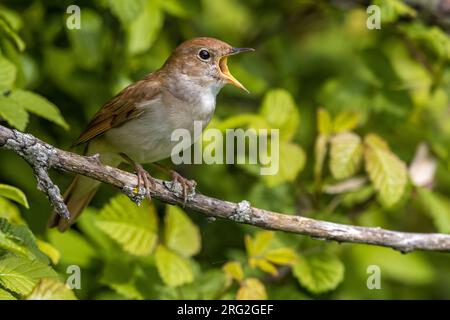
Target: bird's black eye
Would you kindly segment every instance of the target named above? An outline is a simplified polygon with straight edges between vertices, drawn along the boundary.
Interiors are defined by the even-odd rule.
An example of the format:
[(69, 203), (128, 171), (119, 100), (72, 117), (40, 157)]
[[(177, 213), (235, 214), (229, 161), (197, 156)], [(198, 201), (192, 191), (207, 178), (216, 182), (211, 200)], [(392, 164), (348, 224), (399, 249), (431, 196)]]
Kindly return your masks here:
[(210, 58), (210, 54), (207, 50), (203, 49), (199, 51), (198, 56), (203, 60), (208, 60)]

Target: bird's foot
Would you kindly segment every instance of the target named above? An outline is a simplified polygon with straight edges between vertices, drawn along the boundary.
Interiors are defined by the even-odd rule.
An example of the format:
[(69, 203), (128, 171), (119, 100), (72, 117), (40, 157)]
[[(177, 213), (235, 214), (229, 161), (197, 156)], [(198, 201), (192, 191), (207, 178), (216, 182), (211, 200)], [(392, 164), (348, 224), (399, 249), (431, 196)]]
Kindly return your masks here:
[(188, 200), (188, 195), (191, 195), (195, 193), (195, 187), (197, 183), (193, 180), (189, 180), (182, 176), (178, 173), (176, 171), (170, 170), (170, 176), (171, 174), (173, 184), (177, 183), (181, 186), (182, 190), (183, 200), (183, 206), (185, 205), (187, 200)]
[(149, 201), (151, 201), (151, 195), (150, 190), (154, 189), (155, 185), (155, 183), (154, 179), (140, 164), (136, 163), (134, 163), (134, 170), (137, 176), (137, 187), (139, 191), (141, 187), (144, 187), (146, 191), (146, 196)]

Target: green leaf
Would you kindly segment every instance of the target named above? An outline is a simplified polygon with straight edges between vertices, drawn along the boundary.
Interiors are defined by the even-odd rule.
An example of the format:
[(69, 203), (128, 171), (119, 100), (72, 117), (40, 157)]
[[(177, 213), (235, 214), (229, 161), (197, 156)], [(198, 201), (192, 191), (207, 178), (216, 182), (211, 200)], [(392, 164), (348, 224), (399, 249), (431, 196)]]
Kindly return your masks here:
[(27, 300), (77, 300), (77, 299), (72, 290), (64, 283), (52, 278), (45, 278), (40, 280), (31, 293), (27, 296)]
[(68, 265), (75, 264), (81, 267), (86, 267), (90, 265), (93, 259), (97, 257), (98, 254), (92, 245), (83, 237), (76, 231), (71, 229), (63, 233), (53, 229), (47, 231), (47, 237), (52, 246), (61, 253), (61, 264)]
[(340, 113), (339, 113), (334, 120), (333, 128), (333, 132), (338, 133), (343, 132), (350, 131), (356, 128), (358, 125), (360, 121), (360, 113), (352, 111), (344, 111)]
[(113, 239), (118, 242), (125, 251), (138, 256), (145, 256), (151, 253), (156, 243), (157, 239), (158, 221), (156, 211), (153, 205), (145, 201), (138, 207), (124, 195), (119, 195), (111, 199), (111, 200), (101, 211), (97, 220), (96, 224), (99, 228)]
[(36, 243), (40, 251), (43, 252), (46, 256), (50, 258), (51, 262), (55, 265), (60, 261), (61, 255), (59, 251), (53, 246), (49, 243), (38, 239), (37, 238)]
[(0, 288), (0, 301), (3, 300), (17, 300), (12, 294), (7, 291)]
[(333, 125), (331, 117), (328, 111), (322, 108), (320, 108), (317, 112), (317, 122), (318, 132), (321, 134), (326, 136), (331, 134), (333, 130)]
[(425, 211), (433, 220), (435, 226), (440, 233), (450, 233), (450, 202), (447, 198), (428, 189), (422, 188), (417, 188), (419, 198)]
[(274, 238), (274, 233), (270, 231), (258, 231), (253, 239), (250, 235), (245, 235), (245, 245), (247, 253), (249, 257), (260, 257), (268, 250), (270, 245)]
[(34, 93), (30, 91), (20, 90), (13, 90), (9, 98), (15, 101), (23, 108), (29, 112), (55, 123), (67, 130), (69, 127), (62, 116), (58, 108), (52, 103), (43, 97)]
[(265, 96), (261, 108), (261, 115), (264, 117), (271, 128), (280, 130), (280, 140), (287, 141), (291, 139), (297, 131), (300, 120), (298, 109), (290, 93), (283, 89), (272, 89)]
[(271, 262), (272, 263), (280, 265), (290, 265), (294, 264), (298, 260), (296, 252), (290, 248), (286, 247), (272, 249), (265, 254), (265, 259)]
[(138, 54), (147, 51), (152, 45), (159, 33), (163, 23), (163, 15), (156, 1), (147, 1), (143, 10), (138, 17), (129, 24), (127, 28), (128, 36), (127, 42), (128, 50), (132, 55)]
[(56, 272), (48, 266), (48, 265), (36, 260), (31, 260), (24, 258), (12, 256), (7, 256), (0, 260), (0, 285), (9, 290), (22, 295), (28, 295), (41, 278), (47, 277), (52, 278), (56, 278), (57, 276)]
[(27, 208), (29, 208), (29, 205), (26, 197), (24, 193), (19, 189), (15, 187), (3, 184), (0, 184), (0, 196), (4, 197), (17, 202)]
[(0, 248), (2, 248), (19, 255), (22, 255), (30, 259), (37, 259), (43, 262), (47, 263), (48, 261), (47, 257), (39, 250), (37, 245), (36, 240), (33, 234), (26, 225), (14, 225), (4, 218), (0, 218)]
[(402, 1), (400, 0), (374, 0), (374, 4), (380, 7), (381, 9), (380, 15), (383, 23), (388, 23), (396, 21), (399, 17), (403, 16), (416, 17), (416, 11)]
[(189, 218), (185, 212), (177, 206), (167, 205), (166, 208), (166, 212), (164, 232), (164, 238), (165, 244), (168, 248), (185, 257), (190, 257), (198, 253), (201, 247), (201, 238), (199, 229)]
[(375, 265), (379, 267), (381, 271), (381, 275), (383, 279), (391, 279), (410, 286), (431, 284), (436, 278), (437, 274), (434, 266), (428, 261), (426, 256), (418, 252), (408, 253), (406, 255), (388, 248), (384, 248), (365, 245), (359, 245), (351, 248), (356, 265), (355, 270), (359, 270), (362, 276), (366, 279), (368, 275), (366, 271), (369, 265)]
[(118, 17), (124, 27), (128, 25), (138, 18), (144, 9), (144, 6), (147, 0), (109, 0), (109, 4), (110, 8), (114, 15)]
[(259, 279), (255, 278), (249, 278), (244, 281), (242, 285), (238, 291), (236, 297), (237, 300), (265, 300), (267, 299), (267, 295), (266, 290), (264, 285)]
[(2, 91), (11, 89), (15, 81), (17, 71), (15, 65), (9, 61), (9, 60), (4, 57), (0, 55), (0, 71), (1, 69), (0, 76), (0, 93), (2, 93)]
[(24, 107), (9, 97), (12, 94), (6, 95), (0, 95), (0, 117), (4, 118), (11, 126), (16, 128), (22, 131), (26, 128), (28, 121), (29, 117)]
[(188, 260), (180, 256), (163, 246), (159, 245), (156, 250), (155, 254), (156, 264), (158, 271), (164, 283), (171, 287), (176, 287), (188, 283), (192, 282), (194, 280), (194, 276), (192, 268)]
[(394, 154), (388, 149), (386, 143), (376, 135), (370, 134), (365, 139), (366, 148), (365, 151), (365, 167), (370, 179), (378, 193), (381, 203), (387, 207), (391, 207), (397, 203), (400, 200), (404, 193), (407, 182), (407, 172), (406, 165)]
[(272, 168), (276, 169), (276, 164), (278, 160), (278, 171), (274, 170), (274, 174), (267, 175), (263, 175), (264, 182), (270, 187), (274, 187), (282, 183), (287, 182), (291, 182), (295, 180), (304, 167), (306, 162), (306, 155), (302, 147), (297, 144), (286, 141), (280, 141), (279, 148), (279, 155), (274, 152), (271, 153), (271, 164)]
[(330, 159), (330, 170), (335, 179), (345, 179), (355, 174), (358, 170), (360, 166), (363, 154), (363, 146), (361, 142), (361, 138), (356, 134), (349, 132), (345, 132), (336, 135), (331, 138)]
[(244, 275), (241, 263), (236, 261), (230, 261), (232, 262), (227, 262), (222, 268), (222, 269), (225, 273), (229, 279), (233, 279), (237, 281), (238, 282), (242, 281), (244, 279)]
[(0, 33), (4, 34), (12, 41), (19, 51), (23, 51), (25, 48), (25, 44), (23, 40), (17, 34), (9, 23), (4, 17), (0, 16)]
[(298, 280), (300, 284), (314, 294), (318, 294), (335, 289), (343, 279), (344, 275), (344, 264), (335, 256), (328, 253), (319, 253), (306, 256), (301, 254), (299, 257), (299, 261), (293, 268), (293, 274)]
[(11, 202), (4, 198), (0, 197), (0, 218), (6, 218), (10, 223), (19, 224), (25, 224), (25, 222), (22, 218), (20, 212), (16, 206), (11, 203)]

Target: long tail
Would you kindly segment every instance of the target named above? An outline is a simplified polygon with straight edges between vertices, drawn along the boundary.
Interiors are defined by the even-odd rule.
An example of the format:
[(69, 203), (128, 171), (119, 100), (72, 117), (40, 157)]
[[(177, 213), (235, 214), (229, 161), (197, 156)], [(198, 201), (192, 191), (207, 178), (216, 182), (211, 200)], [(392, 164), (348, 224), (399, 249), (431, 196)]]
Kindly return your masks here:
[[(57, 227), (62, 232), (68, 229), (75, 221), (92, 199), (97, 191), (101, 183), (95, 180), (83, 176), (77, 175), (75, 177), (64, 195), (64, 201), (66, 204), (70, 214), (69, 220), (60, 217), (58, 213), (57, 214), (54, 209), (48, 222), (48, 228)], [(104, 164), (112, 166), (117, 166), (122, 162), (122, 158), (116, 154), (105, 151), (104, 147), (101, 143), (101, 141), (97, 142), (89, 142), (89, 144), (84, 154), (91, 155), (99, 153), (101, 162)]]
[(57, 212), (53, 210), (51, 217), (48, 222), (48, 228), (57, 227), (62, 232), (68, 229), (75, 221), (92, 199), (99, 187), (100, 182), (78, 175), (75, 177), (64, 195), (64, 201), (66, 204), (70, 214), (69, 220), (62, 218)]

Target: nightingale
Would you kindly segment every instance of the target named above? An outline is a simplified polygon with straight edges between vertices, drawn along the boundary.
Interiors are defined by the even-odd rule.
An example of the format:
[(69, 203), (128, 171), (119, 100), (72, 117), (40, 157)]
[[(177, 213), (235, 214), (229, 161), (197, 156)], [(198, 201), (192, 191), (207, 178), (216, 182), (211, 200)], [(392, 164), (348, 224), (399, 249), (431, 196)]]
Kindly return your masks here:
[[(142, 164), (153, 163), (170, 156), (177, 142), (171, 140), (171, 133), (177, 129), (187, 129), (193, 135), (195, 121), (200, 121), (204, 129), (213, 117), (216, 104), (216, 97), (220, 90), (228, 83), (248, 92), (242, 84), (230, 74), (227, 64), (227, 57), (242, 52), (254, 50), (250, 48), (237, 48), (217, 39), (205, 37), (199, 37), (184, 42), (177, 47), (159, 70), (149, 74), (142, 79), (128, 86), (102, 106), (73, 145), (86, 144), (85, 155), (97, 155), (103, 164), (116, 167), (125, 161), (133, 166), (138, 178), (138, 188), (145, 187), (149, 199), (153, 179), (147, 171), (143, 169)], [(49, 227), (57, 227), (62, 232), (71, 226), (89, 203), (99, 187), (100, 182), (77, 174), (64, 195), (64, 199), (70, 213), (69, 219), (60, 217), (54, 210), (48, 224)], [(181, 183), (185, 192), (186, 188), (191, 187), (193, 182), (182, 177), (174, 171), (170, 170), (173, 179)], [(200, 137), (193, 137), (192, 142)]]

